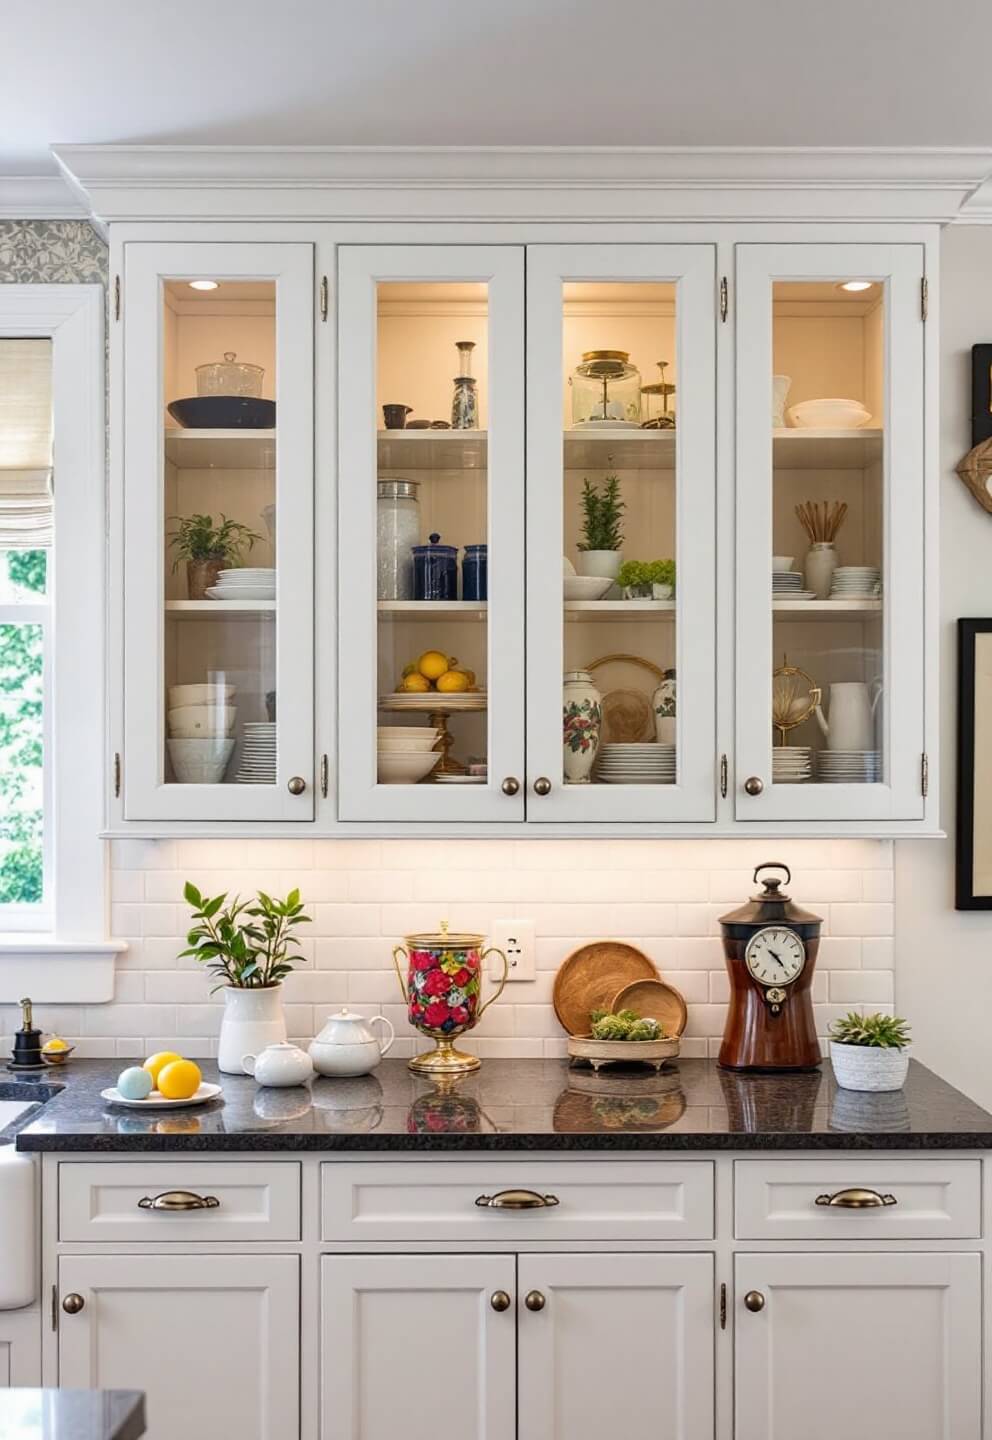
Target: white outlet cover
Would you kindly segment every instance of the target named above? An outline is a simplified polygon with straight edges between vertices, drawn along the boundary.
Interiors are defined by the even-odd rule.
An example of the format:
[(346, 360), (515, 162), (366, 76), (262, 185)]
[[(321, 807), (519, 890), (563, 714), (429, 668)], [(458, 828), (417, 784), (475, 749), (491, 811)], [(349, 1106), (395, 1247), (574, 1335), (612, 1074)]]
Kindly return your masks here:
[(536, 977), (536, 925), (534, 919), (518, 918), (500, 919), (493, 921), (490, 931), (489, 943), (502, 951), (507, 957), (509, 964), (508, 982), (534, 981)]

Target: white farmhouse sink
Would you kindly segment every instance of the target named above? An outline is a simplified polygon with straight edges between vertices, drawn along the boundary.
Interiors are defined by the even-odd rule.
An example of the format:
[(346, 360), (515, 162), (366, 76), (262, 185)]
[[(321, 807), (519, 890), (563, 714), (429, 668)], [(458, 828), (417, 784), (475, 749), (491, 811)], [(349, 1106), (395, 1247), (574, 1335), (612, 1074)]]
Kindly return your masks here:
[(0, 1129), (1, 1131), (38, 1102), (33, 1100), (26, 1101), (16, 1100), (6, 1100), (0, 1099)]
[[(38, 1292), (39, 1202), (36, 1161), (35, 1157), (17, 1152), (13, 1144), (0, 1142), (0, 1304), (0, 1310), (20, 1308), (36, 1301)], [(0, 1101), (0, 1132), (40, 1102), (36, 1099), (2, 1097)]]

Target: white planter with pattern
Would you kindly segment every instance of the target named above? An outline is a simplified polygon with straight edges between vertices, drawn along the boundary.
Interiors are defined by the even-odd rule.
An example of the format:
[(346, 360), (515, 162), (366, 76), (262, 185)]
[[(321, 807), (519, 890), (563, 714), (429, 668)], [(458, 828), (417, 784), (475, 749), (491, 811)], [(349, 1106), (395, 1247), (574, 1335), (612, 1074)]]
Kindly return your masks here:
[(851, 1045), (830, 1041), (830, 1057), (837, 1085), (847, 1090), (882, 1092), (899, 1090), (904, 1084), (908, 1070), (910, 1051), (908, 1047), (903, 1049)]

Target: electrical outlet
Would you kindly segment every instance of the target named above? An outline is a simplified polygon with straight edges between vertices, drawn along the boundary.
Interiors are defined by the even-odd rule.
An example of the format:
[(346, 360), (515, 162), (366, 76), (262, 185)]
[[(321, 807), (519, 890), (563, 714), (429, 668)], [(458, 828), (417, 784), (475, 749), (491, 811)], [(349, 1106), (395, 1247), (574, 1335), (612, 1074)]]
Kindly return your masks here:
[(536, 979), (535, 932), (535, 922), (531, 919), (498, 919), (492, 923), (489, 943), (504, 952), (509, 963), (508, 981), (532, 981)]

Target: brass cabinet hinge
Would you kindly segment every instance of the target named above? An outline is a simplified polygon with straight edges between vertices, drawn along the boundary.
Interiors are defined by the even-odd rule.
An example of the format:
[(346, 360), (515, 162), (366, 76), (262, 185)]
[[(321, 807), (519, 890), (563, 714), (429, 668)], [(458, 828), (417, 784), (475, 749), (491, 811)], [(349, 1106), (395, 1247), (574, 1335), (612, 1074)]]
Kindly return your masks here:
[(728, 315), (728, 281), (726, 276), (722, 276), (720, 280), (719, 291), (719, 302), (721, 322), (725, 323)]
[(725, 753), (720, 756), (719, 772), (720, 778), (720, 791), (721, 797), (725, 799), (728, 793), (728, 759)]
[(923, 322), (926, 322), (928, 315), (928, 280), (925, 275), (921, 277), (921, 317)]
[(328, 288), (328, 280), (326, 275), (321, 277), (320, 288), (320, 312), (322, 322), (326, 322), (328, 318), (329, 295)]
[(54, 1283), (51, 1287), (51, 1327), (52, 1331), (57, 1331), (58, 1327), (58, 1294), (57, 1287)]
[(921, 791), (924, 798), (928, 797), (929, 781), (929, 767), (928, 756), (925, 751), (921, 756)]
[(323, 753), (320, 759), (319, 775), (320, 790), (323, 798), (327, 798), (328, 792), (329, 767), (327, 753)]
[(113, 759), (113, 780), (114, 794), (115, 798), (119, 798), (121, 791), (121, 781), (122, 775), (121, 758), (119, 752), (115, 752)]
[(114, 319), (119, 322), (121, 315), (121, 282), (120, 275), (116, 274), (114, 280)]
[(725, 1330), (727, 1323), (727, 1287), (726, 1283), (721, 1283), (720, 1290), (719, 1313), (721, 1330)]

